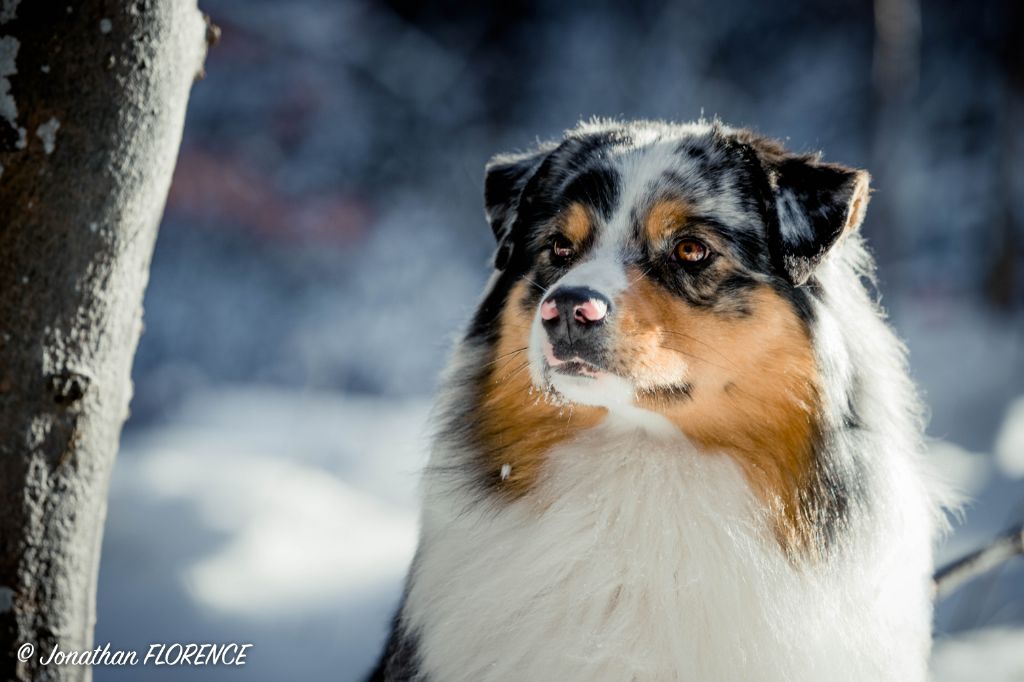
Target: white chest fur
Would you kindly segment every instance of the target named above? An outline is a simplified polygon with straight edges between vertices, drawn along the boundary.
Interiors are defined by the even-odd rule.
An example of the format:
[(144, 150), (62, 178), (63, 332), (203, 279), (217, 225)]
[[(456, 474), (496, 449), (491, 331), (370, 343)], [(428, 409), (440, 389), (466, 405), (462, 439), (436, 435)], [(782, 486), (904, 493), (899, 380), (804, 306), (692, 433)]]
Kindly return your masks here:
[[(474, 504), (427, 486), (422, 539), (403, 616), (417, 635), (421, 666), (429, 679), (444, 682), (494, 680), (787, 680), (898, 680), (908, 682), (924, 679), (930, 624), (927, 590), (928, 548), (893, 537), (911, 557), (865, 552), (858, 560), (842, 559), (830, 565), (795, 570), (781, 553), (743, 477), (730, 458), (697, 452), (680, 436), (668, 441), (604, 425), (551, 454), (543, 482), (534, 493), (512, 504)], [(870, 546), (893, 547), (886, 540)]]

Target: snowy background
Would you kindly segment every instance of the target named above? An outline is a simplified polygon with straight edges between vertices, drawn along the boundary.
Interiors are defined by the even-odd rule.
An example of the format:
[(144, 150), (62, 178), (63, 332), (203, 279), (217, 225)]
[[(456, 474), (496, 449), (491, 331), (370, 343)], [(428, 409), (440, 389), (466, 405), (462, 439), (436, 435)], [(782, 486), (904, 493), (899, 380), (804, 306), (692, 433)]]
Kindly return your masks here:
[[(878, 255), (885, 304), (911, 349), (913, 370), (932, 409), (933, 454), (971, 498), (963, 523), (940, 550), (940, 562), (963, 553), (1024, 516), (1024, 67), (1021, 3), (898, 0), (764, 3), (755, 0), (508, 3), (449, 2), (432, 10), (410, 0), (368, 3), (319, 0), (200, 0), (224, 33), (193, 93), (181, 156), (155, 255), (146, 304), (146, 328), (135, 364), (135, 399), (114, 476), (102, 559), (96, 640), (125, 650), (155, 642), (252, 641), (244, 669), (96, 669), (96, 680), (185, 679), (359, 679), (378, 653), (415, 542), (415, 475), (425, 456), (425, 417), (451, 339), (482, 288), (492, 241), (481, 211), (482, 169), (489, 155), (552, 136), (591, 115), (685, 119), (715, 115), (784, 139), (796, 150), (825, 149), (827, 158), (869, 168), (877, 188), (864, 230)], [(1024, 561), (1016, 560), (941, 603), (937, 618), (936, 680), (1024, 680)]]

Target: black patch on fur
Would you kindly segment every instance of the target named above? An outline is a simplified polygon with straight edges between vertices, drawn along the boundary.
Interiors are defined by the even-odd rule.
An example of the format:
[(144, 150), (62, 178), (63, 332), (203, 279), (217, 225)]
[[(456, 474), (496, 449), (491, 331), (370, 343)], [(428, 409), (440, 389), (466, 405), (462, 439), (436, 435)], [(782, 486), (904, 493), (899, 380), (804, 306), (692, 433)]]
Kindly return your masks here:
[(869, 474), (864, 460), (859, 457), (839, 459), (839, 453), (850, 453), (850, 449), (837, 444), (838, 439), (850, 437), (850, 432), (862, 429), (863, 423), (857, 412), (857, 406), (861, 400), (862, 380), (856, 373), (846, 388), (845, 403), (839, 407), (838, 423), (828, 424), (822, 423), (822, 434), (815, 449), (815, 469), (814, 478), (801, 499), (802, 511), (811, 522), (816, 534), (817, 545), (824, 551), (832, 550), (840, 544), (853, 516), (869, 511), (868, 478)]
[(521, 277), (521, 273), (513, 267), (513, 262), (517, 260), (518, 253), (514, 250), (509, 256), (508, 263), (484, 298), (471, 319), (466, 335), (467, 339), (478, 339), (487, 343), (492, 344), (497, 340), (499, 332), (497, 321), (506, 303), (510, 290)]
[(853, 170), (832, 164), (817, 163), (806, 157), (789, 157), (777, 166), (779, 192), (791, 192), (803, 213), (809, 221), (813, 237), (794, 239), (782, 234), (783, 256), (788, 276), (797, 283), (806, 281), (822, 256), (837, 240), (844, 230), (847, 212), (853, 197), (856, 180)]
[[(821, 259), (836, 242), (844, 230), (846, 219), (860, 176), (859, 172), (841, 165), (821, 162), (818, 155), (789, 153), (777, 142), (745, 130), (736, 132), (733, 138), (755, 176), (755, 184), (765, 221), (768, 250), (776, 273), (794, 285), (800, 285), (808, 280)], [(779, 213), (776, 197), (791, 196), (795, 202), (791, 209), (798, 211), (808, 223), (810, 234), (801, 234), (781, 224), (789, 218)]]
[(688, 138), (679, 144), (676, 148), (676, 153), (684, 155), (697, 160), (707, 159), (707, 152), (704, 147), (699, 138)]
[(724, 142), (735, 164), (743, 171), (736, 174), (735, 185), (748, 209), (756, 216), (763, 227), (763, 232), (759, 233), (748, 231), (733, 230), (731, 236), (747, 259), (747, 265), (753, 269), (771, 274), (768, 243), (773, 233), (778, 231), (778, 220), (774, 205), (774, 194), (767, 172), (757, 153), (751, 145), (736, 137), (727, 137)]
[(497, 155), (486, 166), (484, 184), (484, 201), (486, 214), (495, 237), (499, 242), (506, 237), (512, 217), (518, 206), (520, 197), (524, 187), (554, 146), (549, 144), (531, 152), (515, 155)]
[(786, 300), (797, 315), (807, 326), (811, 325), (816, 319), (814, 304), (817, 282), (812, 286), (795, 287), (779, 280), (772, 281), (772, 287), (779, 296)]
[(670, 386), (661, 386), (637, 391), (639, 395), (655, 401), (660, 404), (666, 406), (679, 401), (692, 400), (694, 388), (691, 383), (683, 383)]
[(717, 297), (729, 299), (734, 306), (730, 306), (738, 315), (748, 316), (752, 313), (747, 306), (748, 294), (759, 284), (756, 280), (748, 275), (741, 272), (732, 272), (725, 276), (718, 284)]
[(817, 457), (813, 481), (802, 489), (799, 501), (802, 515), (807, 519), (814, 530), (816, 547), (826, 552), (835, 547), (848, 524), (851, 502), (846, 477), (834, 461), (828, 458)]
[(519, 211), (512, 231), (516, 240), (527, 238), (531, 230), (554, 217), (573, 201), (579, 201), (593, 207), (601, 215), (609, 215), (619, 194), (619, 178), (617, 172), (601, 161), (604, 151), (611, 145), (624, 143), (629, 140), (624, 135), (612, 133), (598, 133), (569, 138), (548, 154), (524, 187), (518, 203)]
[(420, 671), (418, 660), (418, 644), (417, 637), (406, 629), (401, 617), (405, 602), (404, 595), (399, 608), (393, 619), (390, 633), (384, 650), (381, 655), (375, 668), (366, 678), (366, 682), (428, 682)]
[(586, 170), (573, 178), (568, 182), (562, 194), (562, 201), (567, 204), (578, 202), (593, 208), (600, 215), (606, 219), (610, 218), (613, 210), (617, 203), (620, 191), (620, 181), (618, 173), (611, 168), (599, 167)]
[(830, 441), (836, 434), (830, 434), (818, 449), (819, 455), (816, 459), (815, 479), (801, 501), (816, 533), (818, 546), (826, 552), (840, 546), (853, 517), (866, 511), (869, 498), (867, 491), (867, 473), (864, 461), (859, 458), (840, 460), (823, 453), (835, 452), (835, 448)]

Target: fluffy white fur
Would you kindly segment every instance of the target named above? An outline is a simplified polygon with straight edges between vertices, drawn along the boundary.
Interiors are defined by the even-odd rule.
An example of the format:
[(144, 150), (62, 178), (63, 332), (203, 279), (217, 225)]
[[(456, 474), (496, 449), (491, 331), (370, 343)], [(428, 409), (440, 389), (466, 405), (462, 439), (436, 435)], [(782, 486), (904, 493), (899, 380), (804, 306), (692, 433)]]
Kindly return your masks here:
[(580, 442), (552, 453), (550, 472), (537, 495), (499, 510), (445, 494), (428, 495), (423, 518), (423, 540), (404, 613), (418, 634), (422, 668), (433, 680), (462, 680), (808, 680), (923, 680), (929, 640), (928, 623), (918, 616), (928, 610), (927, 565), (907, 565), (902, 559), (910, 546), (921, 557), (928, 557), (926, 517), (893, 499), (894, 510), (917, 521), (897, 527), (867, 553), (800, 573), (783, 557), (742, 476), (730, 458), (697, 452), (679, 436), (665, 440), (612, 417)]

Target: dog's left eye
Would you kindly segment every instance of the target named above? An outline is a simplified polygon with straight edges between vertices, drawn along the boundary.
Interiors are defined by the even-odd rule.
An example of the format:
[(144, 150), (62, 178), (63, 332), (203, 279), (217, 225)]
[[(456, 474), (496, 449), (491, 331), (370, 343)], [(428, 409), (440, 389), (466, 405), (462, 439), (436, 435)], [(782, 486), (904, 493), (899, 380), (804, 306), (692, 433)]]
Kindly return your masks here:
[(574, 244), (563, 236), (559, 235), (553, 239), (551, 249), (556, 260), (567, 260), (573, 256), (575, 251)]
[(693, 239), (684, 239), (679, 242), (674, 249), (673, 256), (675, 260), (686, 263), (696, 263), (705, 260), (710, 254), (710, 249), (700, 241)]

